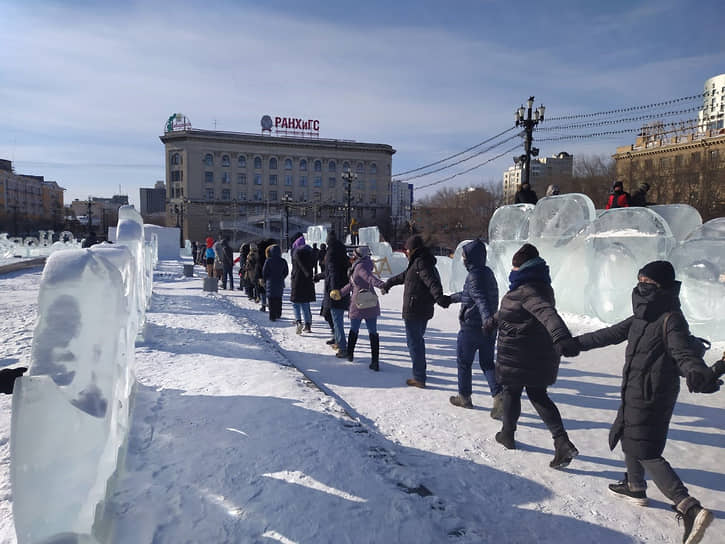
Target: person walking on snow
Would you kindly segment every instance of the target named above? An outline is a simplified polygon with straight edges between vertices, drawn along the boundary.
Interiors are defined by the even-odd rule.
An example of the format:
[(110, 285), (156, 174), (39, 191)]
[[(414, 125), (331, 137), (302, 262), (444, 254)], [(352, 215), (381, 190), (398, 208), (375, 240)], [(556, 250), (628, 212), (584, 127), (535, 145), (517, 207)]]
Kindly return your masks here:
[(521, 395), (525, 387), (530, 401), (554, 438), (555, 454), (550, 466), (557, 469), (566, 467), (579, 452), (569, 439), (558, 409), (547, 393), (547, 387), (555, 383), (562, 354), (568, 357), (577, 355), (579, 351), (577, 342), (573, 340), (569, 330), (555, 308), (555, 300), (547, 263), (540, 257), (536, 246), (525, 244), (513, 255), (512, 270), (509, 276), (510, 289), (502, 299), (500, 308), (495, 317), (498, 327), (498, 345), (496, 365), (496, 379), (503, 387), (502, 396), (503, 414), (501, 431), (494, 436), (496, 440), (508, 449), (516, 449), (514, 436), (521, 409)]
[(336, 300), (329, 296), (331, 292), (342, 289), (348, 282), (347, 271), (350, 265), (345, 246), (337, 238), (335, 232), (331, 231), (328, 235), (325, 271), (325, 288), (323, 302), (323, 309), (328, 309), (333, 323), (334, 334), (337, 347), (336, 358), (347, 358), (347, 346), (344, 328), (344, 314), (349, 305), (349, 296)]
[(284, 281), (289, 272), (286, 260), (281, 257), (281, 251), (279, 245), (273, 244), (266, 248), (265, 252), (266, 258), (262, 271), (262, 276), (264, 280), (266, 292), (269, 304), (269, 317), (270, 321), (275, 321), (281, 317), (282, 309), (282, 300), (284, 288)]
[(501, 387), (495, 379), (494, 350), (496, 335), (496, 329), (493, 317), (498, 308), (498, 289), (495, 277), (491, 269), (486, 266), (487, 251), (485, 245), (479, 238), (463, 246), (463, 261), (468, 272), (462, 291), (451, 295), (451, 303), (461, 303), (459, 314), (460, 329), (457, 340), (458, 394), (449, 398), (453, 405), (465, 408), (473, 408), (471, 397), (472, 391), (472, 363), (478, 351), (479, 364), (487, 379), (493, 400), (493, 407), (490, 414), (493, 419), (501, 419), (502, 405)]
[(435, 266), (436, 260), (430, 249), (425, 246), (423, 239), (420, 235), (413, 235), (406, 241), (405, 248), (409, 262), (406, 270), (399, 274), (388, 279), (380, 290), (385, 294), (395, 285), (404, 284), (402, 315), (405, 325), (407, 344), (412, 362), (413, 377), (406, 380), (406, 385), (425, 389), (426, 377), (426, 361), (424, 336), (428, 321), (433, 317), (435, 302), (444, 308), (449, 307), (451, 300), (450, 296), (444, 295), (439, 275)]
[(620, 440), (625, 457), (626, 472), (623, 481), (609, 485), (610, 493), (642, 506), (647, 504), (645, 472), (649, 474), (662, 493), (673, 502), (677, 517), (684, 519), (684, 542), (688, 544), (699, 542), (714, 515), (702, 507), (698, 500), (690, 496), (686, 487), (668, 462), (662, 457), (671, 418), (680, 388), (680, 376), (685, 376), (689, 391), (699, 393), (713, 393), (719, 389), (718, 373), (707, 367), (700, 354), (695, 351), (689, 341), (689, 326), (680, 308), (679, 296), (680, 282), (675, 280), (675, 268), (667, 261), (653, 261), (644, 266), (638, 273), (638, 283), (632, 293), (633, 315), (620, 323), (576, 338), (582, 351), (627, 342), (621, 392), (621, 404), (609, 435), (609, 445), (612, 450)]
[(366, 246), (358, 246), (354, 252), (355, 260), (350, 276), (350, 281), (339, 292), (330, 294), (332, 298), (342, 298), (352, 292), (349, 309), (350, 328), (347, 345), (348, 360), (353, 361), (355, 347), (358, 339), (359, 329), (364, 318), (368, 330), (371, 349), (371, 361), (369, 368), (375, 371), (379, 371), (379, 335), (377, 331), (377, 317), (381, 314), (378, 300), (371, 301), (375, 294), (374, 286), (380, 288), (386, 285), (384, 281), (373, 274), (374, 267), (370, 255), (370, 249)]
[[(310, 304), (316, 300), (314, 277), (315, 255), (313, 249), (308, 246), (303, 235), (299, 232), (293, 239), (291, 254), (292, 265), (290, 298), (293, 305), (297, 335), (303, 332), (311, 332), (311, 324), (312, 318)], [(304, 317), (304, 329), (303, 326), (303, 315)]]
[(206, 245), (205, 256), (205, 260), (207, 275), (210, 279), (214, 277), (214, 271), (215, 253), (213, 247), (214, 243), (214, 239), (211, 237), (207, 237), (205, 241)]

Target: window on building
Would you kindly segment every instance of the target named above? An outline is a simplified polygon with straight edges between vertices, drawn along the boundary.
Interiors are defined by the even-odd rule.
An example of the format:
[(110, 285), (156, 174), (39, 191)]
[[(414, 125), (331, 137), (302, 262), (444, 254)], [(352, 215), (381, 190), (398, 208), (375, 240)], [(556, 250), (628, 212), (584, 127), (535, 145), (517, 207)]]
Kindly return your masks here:
[(277, 185), (277, 181), (278, 179), (276, 174), (273, 174), (269, 176), (269, 185)]
[(350, 163), (346, 161), (343, 164), (342, 170), (345, 171), (345, 172), (350, 170)]
[(226, 154), (222, 156), (222, 166), (225, 167), (229, 167), (230, 165), (230, 159), (229, 155), (226, 155)]
[(183, 173), (184, 172), (176, 170), (178, 171), (172, 171), (171, 174), (171, 181), (182, 181), (183, 179)]
[(269, 194), (269, 200), (272, 201), (277, 201), (278, 194), (277, 191), (270, 191)]
[(256, 190), (254, 193), (254, 200), (257, 201), (262, 201), (263, 199), (263, 194), (261, 190)]
[(246, 192), (243, 191), (238, 193), (238, 200), (242, 201), (246, 201), (247, 200), (247, 196)]
[(237, 183), (240, 184), (246, 185), (247, 181), (247, 177), (245, 173), (241, 173), (237, 174)]
[(276, 170), (278, 167), (278, 161), (276, 158), (272, 157), (269, 161), (269, 169), (272, 170)]
[(262, 161), (261, 157), (258, 157), (258, 156), (254, 158), (254, 169), (258, 170), (262, 168)]
[(316, 187), (321, 187), (322, 185), (322, 177), (320, 176), (316, 176), (314, 177), (313, 186)]
[(362, 162), (358, 162), (356, 166), (356, 172), (360, 174), (363, 173), (364, 173), (364, 166)]
[(328, 178), (328, 184), (329, 188), (334, 188), (336, 185), (336, 177), (333, 176)]
[(683, 159), (682, 155), (676, 155), (675, 158), (675, 166), (680, 167), (683, 165)]
[(306, 171), (307, 169), (307, 160), (305, 159), (301, 159), (299, 165), (300, 172), (301, 171)]
[(371, 163), (369, 169), (371, 174), (376, 174), (377, 172), (377, 168), (376, 163)]
[(205, 171), (205, 183), (213, 183), (214, 181), (214, 177), (213, 172), (209, 171)]
[(262, 178), (261, 174), (255, 174), (254, 179), (254, 184), (257, 185), (262, 185)]
[(293, 166), (292, 160), (290, 158), (286, 158), (284, 162), (284, 169), (287, 170), (292, 170)]
[(223, 189), (221, 195), (221, 199), (224, 200), (230, 200), (231, 198), (231, 194), (229, 189)]
[(212, 188), (207, 188), (206, 191), (206, 199), (209, 200), (213, 200), (214, 198), (214, 189)]
[(365, 189), (365, 181), (363, 180), (358, 180), (357, 183), (357, 189), (361, 191), (364, 191)]
[(285, 175), (285, 186), (292, 186), (293, 184), (293, 176), (291, 175)]
[(285, 200), (291, 200), (293, 199), (293, 195), (292, 191), (285, 191), (284, 196)]
[(209, 153), (207, 153), (204, 157), (204, 164), (207, 166), (213, 166), (213, 155)]
[(644, 168), (651, 171), (653, 164), (651, 159), (646, 159), (644, 162)]
[(227, 172), (223, 172), (221, 176), (221, 182), (224, 184), (229, 184), (230, 182), (230, 174)]
[(238, 160), (238, 167), (241, 168), (246, 168), (246, 156), (244, 155), (239, 155)]
[(306, 202), (307, 200), (307, 191), (303, 191), (299, 193), (299, 201)]
[(178, 153), (173, 153), (171, 159), (171, 164), (174, 165), (180, 165), (182, 162), (181, 155)]
[(660, 162), (659, 164), (660, 168), (664, 169), (669, 168), (670, 164), (670, 158), (668, 157), (662, 157), (661, 159), (660, 157)]
[(377, 191), (377, 183), (376, 179), (372, 179), (370, 180), (369, 181), (369, 189), (374, 192)]
[(717, 162), (719, 157), (719, 153), (717, 149), (711, 149), (709, 152), (709, 157), (711, 162)]
[(328, 163), (328, 171), (331, 172), (335, 172), (336, 170), (336, 163), (334, 160), (330, 160)]
[(691, 154), (691, 162), (694, 163), (699, 163), (700, 161), (700, 154), (699, 152), (695, 152)]
[(319, 160), (315, 160), (314, 163), (314, 171), (317, 172), (321, 172), (322, 170), (322, 162)]
[(302, 187), (306, 187), (307, 185), (307, 176), (305, 175), (301, 175), (299, 181), (299, 186)]

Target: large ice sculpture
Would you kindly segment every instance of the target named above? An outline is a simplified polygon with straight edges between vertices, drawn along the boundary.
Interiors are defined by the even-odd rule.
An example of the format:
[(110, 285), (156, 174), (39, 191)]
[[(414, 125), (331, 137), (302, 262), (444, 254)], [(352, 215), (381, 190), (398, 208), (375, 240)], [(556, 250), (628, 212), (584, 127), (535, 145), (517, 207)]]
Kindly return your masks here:
[(320, 225), (313, 226), (308, 226), (305, 236), (306, 243), (311, 246), (315, 243), (317, 243), (319, 248), (321, 243), (326, 243), (328, 232), (327, 227)]
[(718, 218), (707, 222), (690, 234), (685, 241), (673, 250), (669, 258), (677, 271), (677, 279), (682, 282), (680, 298), (683, 310), (694, 333), (715, 340), (725, 340), (725, 218)]
[(454, 293), (462, 291), (465, 280), (467, 276), (468, 272), (463, 261), (463, 247), (472, 240), (464, 240), (458, 244), (454, 253), (451, 264), (450, 276), (448, 284), (444, 284), (444, 290), (447, 286), (448, 292)]
[(686, 204), (668, 204), (666, 205), (654, 205), (647, 208), (659, 214), (666, 222), (669, 226), (673, 236), (679, 242), (683, 241), (689, 234), (702, 225), (702, 218), (698, 211), (693, 207)]
[(495, 211), (489, 223), (489, 242), (487, 258), (487, 264), (493, 271), (497, 281), (500, 297), (508, 291), (508, 276), (511, 269), (511, 261), (514, 253), (527, 241), (529, 221), (535, 207), (530, 204), (516, 204), (500, 207)]

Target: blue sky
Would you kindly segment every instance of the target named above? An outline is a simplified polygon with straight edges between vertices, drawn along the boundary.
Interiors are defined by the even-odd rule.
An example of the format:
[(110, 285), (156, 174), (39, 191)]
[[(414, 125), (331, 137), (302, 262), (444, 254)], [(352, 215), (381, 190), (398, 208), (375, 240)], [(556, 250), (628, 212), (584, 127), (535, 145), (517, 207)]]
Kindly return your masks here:
[[(0, 0), (0, 158), (13, 159), (17, 172), (44, 175), (67, 188), (65, 200), (115, 194), (119, 188), (137, 203), (139, 187), (149, 187), (164, 175), (163, 147), (158, 138), (172, 112), (186, 113), (195, 128), (257, 132), (262, 114), (320, 119), (322, 137), (387, 143), (397, 149), (392, 170), (404, 171), (455, 153), (513, 125), (513, 110), (531, 95), (547, 106), (547, 116), (589, 112), (698, 94), (707, 78), (725, 72), (725, 10), (720, 0), (692, 2), (673, 0), (634, 2), (511, 2), (494, 0), (352, 2), (296, 1), (122, 2)], [(564, 150), (577, 154), (611, 154), (616, 146), (632, 143), (632, 135), (584, 141), (541, 143), (544, 156)], [(512, 161), (504, 157), (451, 183), (461, 185), (498, 179)], [(415, 181), (421, 185), (438, 178), (433, 176)]]

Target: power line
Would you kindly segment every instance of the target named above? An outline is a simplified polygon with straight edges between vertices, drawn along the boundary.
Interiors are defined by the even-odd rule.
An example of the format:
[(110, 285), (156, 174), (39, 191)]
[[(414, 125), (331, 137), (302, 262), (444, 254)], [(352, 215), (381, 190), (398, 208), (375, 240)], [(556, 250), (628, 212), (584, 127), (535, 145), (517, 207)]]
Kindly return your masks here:
[(685, 109), (666, 112), (657, 112), (635, 117), (616, 119), (594, 121), (582, 123), (575, 123), (567, 125), (537, 127), (536, 131), (549, 131), (576, 128), (585, 128), (599, 126), (611, 125), (621, 123), (627, 123), (662, 117), (668, 117), (698, 111), (700, 107), (694, 107)]
[(705, 95), (702, 93), (698, 94), (659, 102), (643, 105), (625, 107), (606, 111), (590, 113), (566, 115), (548, 118), (547, 121), (555, 121), (582, 118), (586, 118), (604, 115), (608, 115), (658, 107), (664, 106), (691, 100), (701, 98)]
[[(557, 141), (581, 139), (586, 139), (607, 136), (638, 132), (642, 132), (643, 126), (638, 128), (631, 128), (612, 131), (607, 131), (585, 134), (578, 134), (547, 138), (540, 138), (536, 140), (537, 142), (550, 141)], [(673, 128), (672, 130), (656, 132), (656, 135), (664, 135), (678, 133), (696, 128), (698, 120), (686, 120), (693, 124), (686, 127)], [(671, 123), (673, 126), (677, 123)]]
[(439, 164), (446, 161), (459, 156), (474, 149), (491, 141), (516, 128), (512, 126), (509, 128), (466, 149), (462, 151), (439, 160), (417, 168), (394, 174), (393, 177), (401, 176), (420, 171)]

